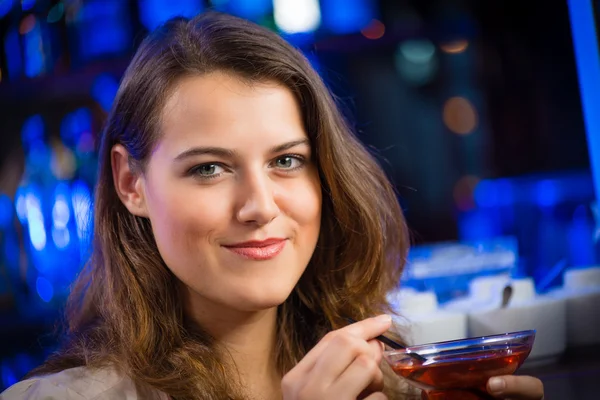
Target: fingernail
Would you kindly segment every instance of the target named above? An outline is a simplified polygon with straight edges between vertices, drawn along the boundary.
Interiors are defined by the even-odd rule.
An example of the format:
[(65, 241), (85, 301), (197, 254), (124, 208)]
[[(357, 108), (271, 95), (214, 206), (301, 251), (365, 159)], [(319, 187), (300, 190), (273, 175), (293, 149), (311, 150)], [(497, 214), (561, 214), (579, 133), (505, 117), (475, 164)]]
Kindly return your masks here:
[(494, 377), (489, 380), (488, 384), (490, 391), (495, 392), (502, 392), (505, 388), (506, 384), (503, 378)]
[(384, 314), (385, 315), (380, 315), (376, 317), (376, 321), (382, 323), (387, 323), (391, 322), (392, 318), (390, 315)]

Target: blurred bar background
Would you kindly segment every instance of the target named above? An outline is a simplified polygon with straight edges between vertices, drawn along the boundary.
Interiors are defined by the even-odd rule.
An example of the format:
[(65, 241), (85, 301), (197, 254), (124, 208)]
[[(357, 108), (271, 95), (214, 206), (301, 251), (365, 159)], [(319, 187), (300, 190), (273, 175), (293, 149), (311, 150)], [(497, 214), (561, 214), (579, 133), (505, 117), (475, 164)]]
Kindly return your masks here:
[(594, 181), (600, 182), (600, 68), (598, 64), (598, 27), (600, 23), (600, 1), (425, 0), (0, 0), (0, 385), (0, 391), (15, 382), (53, 350), (56, 343), (55, 329), (69, 286), (89, 254), (92, 225), (91, 211), (97, 163), (96, 152), (97, 138), (129, 59), (147, 32), (174, 15), (192, 16), (209, 8), (237, 15), (275, 30), (303, 51), (341, 102), (360, 139), (372, 149), (396, 185), (415, 243), (404, 279), (405, 286), (421, 292), (433, 291), (440, 306), (467, 295), (473, 278), (503, 274), (513, 279), (530, 279), (540, 296), (564, 285), (564, 271), (589, 269), (600, 262), (598, 219)]

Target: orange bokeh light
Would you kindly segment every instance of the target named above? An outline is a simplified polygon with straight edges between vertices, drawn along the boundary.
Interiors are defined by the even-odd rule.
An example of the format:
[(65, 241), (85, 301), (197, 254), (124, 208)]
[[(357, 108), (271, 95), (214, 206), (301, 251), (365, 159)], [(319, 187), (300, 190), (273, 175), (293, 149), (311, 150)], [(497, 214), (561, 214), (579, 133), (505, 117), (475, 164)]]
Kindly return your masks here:
[(478, 117), (476, 109), (470, 101), (463, 97), (452, 97), (446, 101), (443, 107), (443, 120), (448, 129), (457, 134), (464, 135), (471, 133), (477, 127), (478, 121)]
[(374, 40), (380, 38), (384, 35), (385, 31), (385, 25), (380, 21), (374, 18), (370, 23), (370, 24), (361, 30), (361, 32), (366, 38)]
[(463, 52), (468, 48), (469, 44), (469, 42), (465, 39), (458, 39), (460, 40), (456, 40), (447, 42), (440, 44), (440, 47), (443, 52), (450, 54), (458, 54)]
[(33, 14), (29, 14), (22, 20), (19, 26), (19, 32), (22, 36), (30, 32), (35, 26), (36, 22), (37, 22), (35, 17)]

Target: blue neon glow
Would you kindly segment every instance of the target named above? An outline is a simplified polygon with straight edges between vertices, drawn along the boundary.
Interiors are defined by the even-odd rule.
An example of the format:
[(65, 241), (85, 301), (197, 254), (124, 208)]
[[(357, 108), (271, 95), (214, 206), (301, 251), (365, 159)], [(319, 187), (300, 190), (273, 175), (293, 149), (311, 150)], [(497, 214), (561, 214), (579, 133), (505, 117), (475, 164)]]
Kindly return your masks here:
[(24, 37), (25, 57), (25, 75), (28, 77), (34, 77), (40, 75), (45, 69), (45, 60), (44, 49), (41, 26), (37, 19), (33, 27)]
[(171, 18), (177, 16), (192, 17), (199, 13), (203, 10), (203, 5), (201, 0), (138, 0), (140, 13), (140, 20), (147, 29), (153, 30), (157, 27)]
[(592, 0), (569, 0), (568, 4), (570, 13), (571, 27), (580, 87), (585, 126), (587, 131), (588, 147), (595, 189), (596, 200), (600, 202), (600, 114), (599, 110), (600, 100), (600, 60), (598, 38), (598, 31), (595, 25), (593, 4)]
[(38, 277), (36, 281), (36, 290), (39, 296), (43, 301), (47, 302), (51, 301), (54, 295), (54, 289), (50, 281), (49, 281), (43, 277)]
[(118, 90), (118, 81), (109, 74), (100, 74), (94, 81), (92, 88), (92, 96), (100, 105), (105, 111), (109, 111), (111, 108), (115, 97)]
[(13, 360), (12, 365), (14, 369), (18, 375), (23, 376), (36, 366), (38, 365), (38, 362), (33, 360), (31, 356), (26, 353), (20, 353), (15, 356)]
[(56, 197), (54, 205), (52, 211), (53, 225), (57, 228), (65, 228), (69, 222), (70, 216), (70, 212), (66, 197), (61, 195)]
[[(89, 109), (85, 108), (81, 108), (66, 115), (61, 122), (60, 133), (62, 139), (65, 144), (73, 148), (77, 146), (83, 134), (91, 132), (91, 113)], [(104, 88), (97, 88), (100, 92), (99, 98), (107, 97), (103, 100), (109, 105), (112, 104), (114, 97), (113, 89), (111, 89), (109, 93), (105, 93)], [(110, 85), (115, 85), (114, 79), (111, 78)]]
[(474, 198), (477, 206), (482, 207), (492, 207), (496, 206), (497, 202), (497, 198), (496, 187), (493, 181), (487, 180), (481, 180), (477, 185), (474, 190)]
[(458, 226), (461, 240), (477, 240), (485, 238), (492, 238), (501, 234), (497, 221), (495, 221), (492, 215), (485, 211), (480, 209), (473, 210), (461, 213), (460, 217), (458, 221)]
[(21, 186), (17, 190), (15, 196), (15, 205), (17, 216), (21, 223), (25, 223), (27, 217), (26, 196), (26, 192), (25, 188)]
[(10, 268), (17, 269), (19, 265), (20, 253), (20, 247), (19, 240), (16, 233), (5, 235), (4, 246), (4, 256), (7, 264)]
[(52, 229), (52, 236), (54, 244), (58, 249), (63, 249), (67, 248), (70, 242), (70, 234), (68, 229), (64, 227), (58, 227), (54, 226)]
[(36, 0), (21, 0), (21, 7), (23, 11), (27, 11), (32, 9), (35, 6)]
[(22, 127), (21, 134), (22, 140), (24, 145), (28, 149), (38, 142), (43, 141), (44, 137), (44, 123), (42, 119), (41, 115), (37, 114), (28, 118), (24, 123)]
[[(72, 185), (71, 202), (73, 209), (73, 213), (77, 229), (77, 235), (82, 247), (86, 247), (92, 236), (92, 206), (91, 191), (85, 182), (81, 181), (77, 181)], [(82, 251), (87, 251), (87, 249), (82, 249)]]
[(272, 12), (273, 8), (273, 4), (272, 0), (255, 0), (251, 1), (247, 0), (229, 0), (225, 5), (225, 10), (234, 15), (247, 19), (256, 21), (262, 17)]
[(0, 0), (0, 18), (1, 18), (8, 14), (11, 10), (13, 6), (13, 0)]
[(312, 52), (305, 52), (304, 54), (306, 58), (307, 58), (311, 65), (316, 71), (320, 73), (321, 71), (321, 65), (319, 60), (317, 54), (316, 54)]
[(496, 197), (497, 195), (496, 201), (497, 205), (502, 206), (509, 206), (514, 204), (515, 200), (515, 195), (513, 185), (510, 180), (506, 179), (498, 179), (495, 181), (496, 191)]
[(79, 48), (80, 52), (85, 59), (107, 54), (117, 54), (131, 48), (131, 28), (126, 20), (127, 12), (127, 2), (119, 0), (93, 0), (84, 3), (82, 10), (78, 16), (77, 28), (79, 36)]
[(371, 0), (321, 0), (321, 4), (323, 24), (325, 26), (334, 33), (343, 34), (357, 32), (369, 24), (372, 20), (377, 17), (375, 1)]
[(43, 215), (41, 209), (41, 202), (38, 196), (33, 193), (28, 193), (26, 197), (27, 219), (28, 228), (29, 232), (29, 236), (31, 243), (36, 250), (40, 251), (44, 249), (46, 245), (46, 234)]
[(7, 361), (3, 361), (0, 368), (1, 368), (1, 372), (3, 387), (8, 387), (16, 383), (18, 380), (15, 374), (8, 364)]
[(594, 234), (594, 221), (589, 215), (586, 207), (580, 204), (573, 213), (573, 217), (567, 233), (570, 261), (570, 265), (578, 266), (593, 265), (595, 257), (593, 240)]
[(6, 57), (8, 76), (12, 79), (21, 76), (23, 67), (23, 62), (20, 43), (19, 34), (17, 28), (13, 28), (7, 32), (5, 37), (4, 46)]
[(11, 200), (8, 195), (2, 193), (0, 196), (0, 228), (6, 228), (11, 224), (13, 216), (13, 205)]
[(535, 198), (540, 206), (546, 207), (550, 207), (556, 205), (560, 200), (559, 198), (560, 196), (556, 182), (547, 179), (541, 181), (536, 184), (535, 189), (536, 191)]

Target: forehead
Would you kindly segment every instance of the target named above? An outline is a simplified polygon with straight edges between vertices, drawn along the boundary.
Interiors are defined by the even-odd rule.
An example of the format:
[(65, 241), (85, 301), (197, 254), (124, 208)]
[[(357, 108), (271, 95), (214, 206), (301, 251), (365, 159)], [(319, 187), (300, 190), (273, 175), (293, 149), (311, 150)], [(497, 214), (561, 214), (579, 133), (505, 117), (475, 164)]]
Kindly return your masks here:
[(272, 135), (297, 135), (305, 135), (300, 107), (294, 94), (285, 86), (275, 81), (249, 82), (231, 74), (219, 73), (212, 73), (207, 75), (186, 77), (180, 80), (168, 98), (162, 111), (160, 127), (162, 135), (165, 139), (189, 139), (193, 137), (214, 138), (229, 136), (233, 137), (250, 135), (266, 139)]

